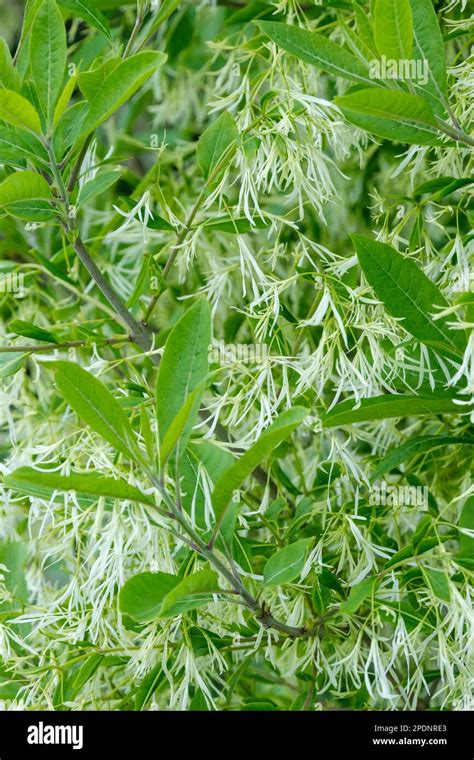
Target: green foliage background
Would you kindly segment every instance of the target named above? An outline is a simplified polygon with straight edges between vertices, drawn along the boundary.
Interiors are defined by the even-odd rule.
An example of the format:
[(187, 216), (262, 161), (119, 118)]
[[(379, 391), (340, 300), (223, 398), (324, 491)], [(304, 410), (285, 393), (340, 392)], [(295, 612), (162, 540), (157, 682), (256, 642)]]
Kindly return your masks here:
[[(472, 591), (474, 531), (474, 331), (472, 208), (473, 89), (472, 16), (466, 0), (248, 0), (137, 0), (32, 0), (8, 5), (0, 56), (0, 699), (5, 709), (183, 710), (472, 709), (473, 658)], [(385, 72), (401, 61), (407, 64), (397, 79)]]

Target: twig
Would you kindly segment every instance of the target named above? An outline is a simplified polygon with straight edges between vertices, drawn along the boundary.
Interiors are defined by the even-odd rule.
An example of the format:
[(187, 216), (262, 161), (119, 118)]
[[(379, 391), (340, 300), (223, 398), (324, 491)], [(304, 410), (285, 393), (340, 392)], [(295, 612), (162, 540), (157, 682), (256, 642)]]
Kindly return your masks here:
[(102, 345), (111, 345), (129, 341), (132, 339), (127, 335), (125, 336), (118, 336), (114, 338), (102, 339), (95, 341), (92, 339), (71, 341), (59, 343), (51, 343), (28, 346), (24, 345), (19, 345), (4, 347), (0, 347), (0, 353), (14, 353), (18, 352), (25, 353), (33, 353), (38, 352), (53, 351), (57, 349), (64, 349), (82, 347), (94, 343)]

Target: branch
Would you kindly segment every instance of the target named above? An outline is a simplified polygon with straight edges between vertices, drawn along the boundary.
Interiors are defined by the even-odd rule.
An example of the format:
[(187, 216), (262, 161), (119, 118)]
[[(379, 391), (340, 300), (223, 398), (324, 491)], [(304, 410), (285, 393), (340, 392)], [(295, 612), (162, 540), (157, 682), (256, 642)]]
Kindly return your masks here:
[(83, 347), (90, 344), (111, 345), (117, 344), (129, 341), (132, 339), (127, 335), (125, 336), (119, 336), (112, 338), (102, 339), (95, 341), (91, 339), (52, 343), (34, 345), (30, 346), (22, 345), (17, 345), (5, 347), (0, 347), (0, 353), (14, 353), (18, 352), (27, 353), (43, 352), (48, 351), (53, 351), (57, 349), (66, 349), (70, 348)]

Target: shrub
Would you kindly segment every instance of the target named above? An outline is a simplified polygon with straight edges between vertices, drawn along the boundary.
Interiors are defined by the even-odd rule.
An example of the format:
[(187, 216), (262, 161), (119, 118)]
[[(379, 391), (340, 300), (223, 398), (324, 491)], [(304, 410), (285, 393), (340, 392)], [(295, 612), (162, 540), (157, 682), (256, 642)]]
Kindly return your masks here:
[(252, 0), (150, 1), (32, 0), (26, 4), (21, 35), (0, 47), (0, 181), (1, 389), (0, 633), (2, 642), (0, 696), (6, 706), (33, 709), (454, 709), (470, 705), (474, 494), (472, 482), (474, 367), (472, 268), (472, 60), (469, 56), (469, 22), (464, 2), (420, 0)]

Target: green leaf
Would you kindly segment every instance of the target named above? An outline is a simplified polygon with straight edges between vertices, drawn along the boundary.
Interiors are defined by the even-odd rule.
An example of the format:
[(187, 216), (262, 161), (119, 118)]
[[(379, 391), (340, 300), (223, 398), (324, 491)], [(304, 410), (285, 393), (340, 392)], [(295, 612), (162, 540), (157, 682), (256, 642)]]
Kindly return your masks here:
[(14, 67), (9, 48), (6, 42), (3, 38), (0, 38), (0, 86), (14, 91), (19, 89), (21, 84), (19, 75)]
[(212, 598), (212, 594), (218, 591), (217, 575), (207, 568), (182, 579), (178, 576), (162, 573), (141, 573), (130, 578), (120, 591), (119, 602), (121, 612), (127, 615), (137, 622), (144, 623), (161, 618), (168, 618), (196, 608), (208, 603)]
[(51, 125), (53, 119), (55, 106), (63, 83), (67, 58), (67, 45), (65, 28), (62, 16), (54, 0), (43, 0), (35, 16), (31, 30), (29, 50), (31, 74), (38, 98), (46, 120), (47, 125)]
[(169, 618), (193, 610), (210, 602), (213, 594), (219, 591), (218, 580), (215, 572), (209, 569), (203, 569), (186, 577), (167, 594), (164, 599), (160, 611), (160, 617), (165, 618)]
[(446, 114), (444, 104), (447, 99), (447, 80), (445, 46), (432, 0), (410, 0), (413, 18), (414, 34), (414, 53), (415, 60), (421, 60), (428, 68), (428, 82), (424, 86), (414, 81), (413, 86), (420, 90), (419, 94), (423, 94), (425, 98), (429, 100), (434, 111), (440, 115)]
[(384, 569), (386, 570), (394, 566), (409, 560), (416, 556), (423, 554), (441, 545), (445, 541), (449, 540), (449, 536), (435, 536), (421, 539), (416, 546), (410, 544), (394, 554), (386, 563)]
[(160, 448), (160, 463), (163, 466), (169, 458), (180, 441), (182, 450), (186, 447), (186, 430), (190, 433), (198, 412), (200, 401), (206, 384), (202, 383), (190, 393), (187, 396), (181, 408), (169, 426), (163, 438)]
[(248, 233), (258, 229), (263, 229), (268, 227), (269, 222), (258, 217), (255, 217), (252, 221), (245, 217), (240, 217), (234, 218), (230, 215), (227, 215), (207, 220), (203, 225), (203, 229), (234, 234), (239, 234)]
[(58, 126), (57, 134), (62, 137), (61, 151), (57, 151), (57, 155), (63, 155), (67, 148), (72, 147), (79, 138), (88, 112), (89, 107), (86, 101), (79, 101), (68, 107), (65, 111)]
[(92, 69), (80, 73), (78, 77), (78, 83), (81, 91), (86, 99), (90, 102), (94, 99), (100, 89), (108, 77), (110, 76), (120, 63), (122, 59), (118, 56), (108, 59), (99, 65), (94, 65)]
[(28, 75), (29, 57), (29, 38), (33, 21), (42, 0), (26, 0), (20, 39), (18, 47), (16, 67), (21, 77), (24, 78)]
[(434, 394), (430, 395), (410, 396), (395, 394), (362, 399), (358, 406), (351, 398), (338, 404), (322, 416), (322, 423), (324, 428), (330, 428), (348, 424), (375, 420), (413, 416), (434, 415), (446, 413), (459, 414), (460, 408), (451, 397)]
[(145, 707), (155, 692), (159, 689), (162, 684), (167, 683), (166, 672), (164, 671), (161, 662), (152, 669), (152, 670), (148, 672), (138, 686), (135, 697), (134, 706), (135, 711), (140, 711)]
[(67, 108), (77, 84), (77, 75), (75, 72), (68, 80), (59, 97), (54, 111), (53, 122), (53, 126), (56, 127), (60, 121)]
[(279, 550), (266, 562), (263, 573), (263, 585), (269, 587), (281, 585), (288, 583), (299, 577), (304, 565), (309, 544), (310, 544), (312, 539), (301, 539)]
[(431, 106), (422, 98), (407, 92), (387, 89), (380, 87), (372, 87), (334, 98), (335, 102), (349, 121), (359, 127), (377, 136), (398, 142), (412, 144), (434, 146), (443, 144)]
[(440, 200), (459, 189), (470, 185), (474, 183), (474, 178), (468, 177), (457, 178), (450, 176), (445, 176), (423, 182), (414, 189), (413, 194), (413, 198), (426, 194), (432, 195)]
[[(153, 218), (149, 218), (146, 223), (146, 226), (151, 229), (160, 230), (171, 231), (175, 231), (175, 227), (167, 221), (154, 212), (153, 214)], [(136, 205), (136, 200), (132, 199), (134, 197), (120, 196), (120, 200), (124, 205), (124, 206), (130, 210), (134, 209)]]
[(396, 60), (407, 60), (411, 58), (413, 45), (413, 21), (410, 0), (376, 0), (374, 18), (374, 30), (376, 46), (380, 54)]
[(153, 35), (159, 28), (172, 14), (178, 7), (181, 1), (182, 0), (163, 0), (157, 13), (148, 31), (148, 36)]
[(8, 324), (9, 330), (17, 335), (25, 336), (32, 339), (50, 343), (57, 343), (58, 341), (57, 337), (52, 333), (29, 322), (22, 320), (14, 320)]
[(359, 83), (372, 84), (368, 69), (353, 55), (323, 35), (318, 33), (287, 24), (270, 21), (258, 21), (257, 24), (267, 36), (279, 46), (296, 57), (329, 73)]
[(59, 4), (63, 7), (69, 10), (76, 16), (82, 19), (90, 25), (105, 35), (109, 39), (111, 39), (111, 34), (108, 22), (106, 18), (94, 5), (90, 0), (58, 0)]
[(356, 30), (358, 38), (367, 51), (370, 57), (369, 60), (377, 57), (377, 53), (375, 43), (372, 25), (370, 19), (361, 7), (358, 2), (354, 2), (354, 8), (356, 23)]
[[(160, 442), (163, 443), (167, 432), (191, 393), (201, 386), (208, 374), (208, 353), (212, 338), (212, 321), (209, 303), (201, 297), (180, 319), (169, 334), (159, 369), (156, 388), (156, 409)], [(189, 413), (186, 427), (183, 431), (183, 440), (190, 433), (197, 415), (200, 399), (197, 393)]]
[(0, 208), (7, 213), (24, 220), (47, 220), (53, 217), (54, 213), (48, 201), (51, 197), (51, 190), (47, 181), (40, 175), (32, 171), (18, 171), (7, 177), (0, 185)]
[(79, 192), (77, 202), (78, 207), (82, 206), (97, 195), (103, 193), (119, 180), (121, 174), (120, 170), (115, 169), (102, 172), (82, 186)]
[(5, 125), (0, 125), (0, 161), (15, 166), (23, 168), (26, 161), (30, 161), (35, 164), (43, 166), (48, 163), (48, 156), (46, 151), (41, 143), (33, 134), (18, 127), (14, 129)]
[(282, 413), (262, 434), (255, 444), (248, 449), (239, 459), (220, 476), (215, 486), (212, 499), (217, 527), (221, 524), (227, 509), (236, 491), (238, 491), (244, 482), (261, 463), (278, 446), (300, 425), (308, 413), (307, 409), (300, 407), (295, 407)]
[(436, 570), (434, 570), (423, 567), (422, 571), (425, 578), (434, 595), (442, 601), (450, 602), (451, 598), (449, 580), (445, 572)]
[(4, 353), (0, 352), (0, 380), (11, 376), (17, 373), (22, 367), (27, 355), (26, 353), (12, 352)]
[(16, 599), (11, 604), (5, 601), (0, 603), (0, 610), (16, 608), (28, 600), (28, 591), (25, 576), (27, 553), (27, 547), (25, 543), (8, 539), (4, 539), (0, 541), (0, 565), (4, 565), (8, 570), (8, 572), (2, 572), (4, 579), (4, 583), (8, 592)]
[[(136, 54), (122, 61), (114, 67), (112, 71), (106, 75), (91, 101), (88, 112), (82, 125), (82, 135), (84, 136), (92, 131), (105, 121), (122, 105), (129, 100), (166, 60), (166, 56), (162, 52), (150, 51), (145, 51)], [(79, 75), (80, 82), (83, 75)]]
[(412, 259), (405, 257), (390, 246), (355, 234), (353, 240), (360, 265), (369, 283), (390, 314), (401, 321), (402, 327), (421, 342), (431, 346), (441, 353), (446, 353), (457, 358), (462, 357), (466, 342), (464, 331), (451, 329), (447, 318), (434, 319), (435, 314), (449, 305), (438, 289)]
[(86, 660), (80, 668), (75, 677), (72, 685), (74, 690), (80, 691), (85, 685), (94, 675), (104, 660), (104, 655), (97, 653), (89, 655)]
[(377, 576), (369, 576), (351, 588), (348, 598), (340, 604), (340, 611), (344, 614), (352, 615), (352, 614), (356, 613), (364, 601), (373, 594), (377, 581)]
[[(459, 522), (459, 528), (461, 528), (474, 531), (474, 495), (470, 495), (464, 503)], [(458, 557), (468, 558), (472, 561), (474, 558), (474, 537), (461, 533), (459, 535), (460, 549)]]
[(234, 156), (237, 146), (238, 132), (236, 124), (230, 113), (226, 111), (220, 115), (218, 119), (205, 130), (198, 143), (197, 152), (197, 159), (205, 178), (212, 186), (217, 185), (223, 175), (226, 168)]
[(380, 461), (373, 473), (372, 479), (376, 480), (386, 473), (392, 470), (408, 459), (420, 453), (426, 453), (440, 447), (443, 447), (454, 444), (467, 445), (474, 445), (474, 439), (458, 437), (433, 435), (431, 436), (422, 436), (413, 438), (400, 446), (393, 449)]
[(0, 90), (0, 119), (14, 126), (22, 128), (37, 133), (41, 133), (41, 125), (39, 116), (35, 109), (27, 99), (12, 90), (4, 88)]
[(54, 370), (57, 387), (62, 395), (83, 422), (88, 425), (114, 448), (121, 452), (128, 459), (140, 460), (133, 432), (127, 417), (121, 406), (104, 384), (77, 364), (65, 361), (49, 362), (47, 366)]
[(73, 491), (90, 499), (92, 503), (100, 497), (108, 497), (141, 503), (150, 506), (156, 506), (153, 498), (144, 494), (137, 488), (129, 484), (125, 481), (106, 477), (99, 473), (91, 472), (84, 473), (74, 472), (69, 475), (64, 475), (48, 470), (40, 470), (25, 466), (17, 469), (6, 476), (4, 481), (6, 487), (20, 491), (39, 498), (49, 498), (54, 491)]
[(179, 577), (171, 574), (159, 572), (158, 573), (144, 572), (134, 576), (127, 581), (120, 591), (119, 598), (120, 611), (139, 623), (146, 623), (158, 618), (164, 598), (180, 581)]
[(198, 527), (202, 529), (206, 528), (205, 511), (205, 496), (200, 475), (200, 470), (204, 469), (212, 484), (216, 483), (220, 475), (235, 462), (233, 455), (224, 449), (208, 441), (200, 440), (195, 442), (190, 442), (180, 462), (181, 492), (183, 507), (187, 513), (193, 515), (193, 519)]

